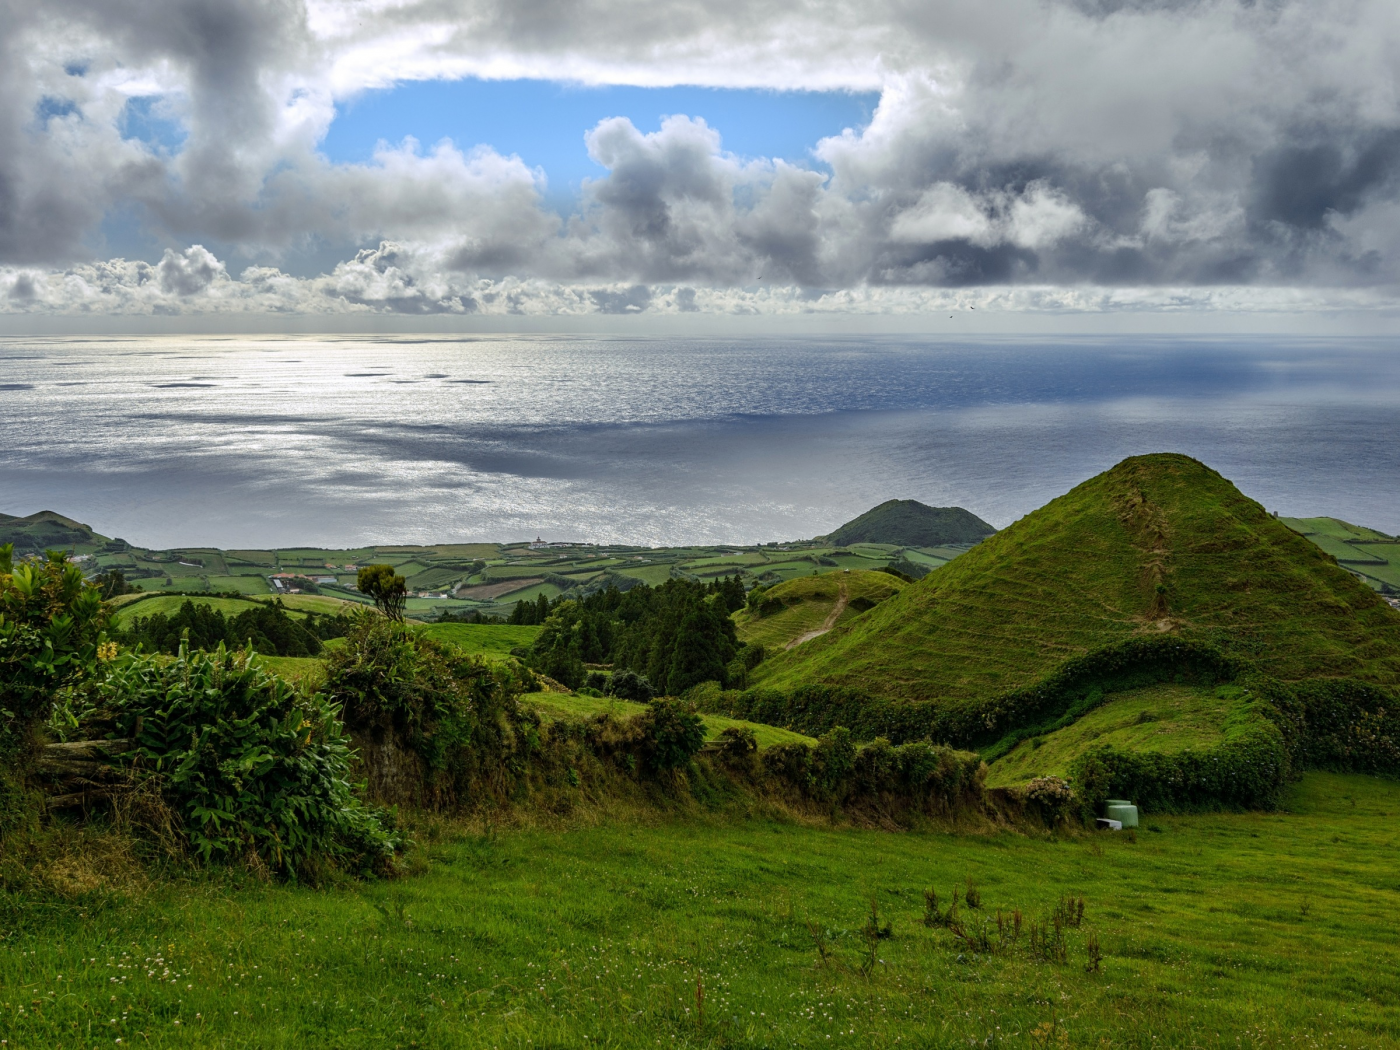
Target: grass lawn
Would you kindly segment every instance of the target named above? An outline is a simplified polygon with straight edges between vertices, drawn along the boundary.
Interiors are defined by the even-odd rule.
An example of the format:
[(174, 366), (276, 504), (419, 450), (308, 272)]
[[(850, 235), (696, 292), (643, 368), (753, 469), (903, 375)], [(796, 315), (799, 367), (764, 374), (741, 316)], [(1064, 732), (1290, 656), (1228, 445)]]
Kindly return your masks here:
[(456, 646), (471, 654), (479, 655), (487, 659), (504, 659), (509, 657), (511, 648), (531, 646), (542, 628), (536, 626), (446, 623), (427, 624), (419, 629), (421, 633), (438, 641)]
[[(623, 719), (642, 713), (647, 705), (609, 697), (598, 698), (586, 696), (555, 693), (534, 693), (520, 696), (521, 702), (533, 705), (548, 717), (584, 717), (604, 713)], [(760, 748), (781, 744), (805, 743), (813, 744), (815, 739), (782, 728), (715, 715), (701, 714), (708, 740), (716, 739), (726, 729), (732, 727), (750, 728)]]
[(1231, 709), (1241, 702), (1234, 687), (1226, 687), (1219, 690), (1169, 684), (1163, 684), (1119, 694), (1062, 730), (1024, 741), (990, 766), (988, 786), (1020, 785), (1037, 776), (1049, 774), (1065, 776), (1073, 760), (1089, 748), (1106, 744), (1132, 751), (1174, 752), (1189, 748), (1202, 749), (1218, 746), (1223, 739), (1223, 724)]
[[(894, 833), (805, 827), (766, 819), (652, 822), (425, 838), (428, 872), (400, 880), (317, 890), (219, 878), (152, 887), (140, 894), (5, 900), (0, 958), (0, 1037), (13, 1047), (71, 1048), (121, 1044), (160, 1047), (1053, 1047), (1383, 1047), (1400, 1042), (1400, 930), (1392, 919), (1400, 888), (1394, 868), (1400, 784), (1314, 773), (1297, 786), (1284, 813), (1152, 818), (1136, 837), (1107, 834), (1056, 842), (1003, 834)], [(988, 914), (1020, 908), (1028, 923), (1047, 915), (1062, 893), (1085, 897), (1084, 926), (1068, 930), (1065, 962), (1039, 962), (1022, 946), (1000, 954), (971, 951), (948, 931), (921, 925), (926, 887), (947, 894), (975, 880)], [(865, 974), (863, 926), (873, 898), (890, 930)], [(1090, 935), (1103, 946), (1102, 973), (1085, 972)]]

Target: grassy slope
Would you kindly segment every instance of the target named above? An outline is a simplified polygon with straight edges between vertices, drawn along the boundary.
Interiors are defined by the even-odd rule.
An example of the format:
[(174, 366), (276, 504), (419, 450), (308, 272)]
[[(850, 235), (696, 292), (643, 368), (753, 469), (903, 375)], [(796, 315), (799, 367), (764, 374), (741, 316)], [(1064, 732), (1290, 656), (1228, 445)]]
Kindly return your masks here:
[(454, 645), (469, 653), (489, 659), (504, 659), (509, 657), (511, 648), (531, 646), (541, 629), (537, 626), (441, 623), (426, 625), (419, 629), (421, 633), (438, 641)]
[[(1392, 923), (1400, 786), (1366, 778), (1310, 774), (1294, 790), (1288, 812), (1146, 818), (1161, 831), (1049, 841), (1007, 834), (976, 836), (827, 829), (766, 821), (649, 821), (486, 835), (419, 833), (433, 864), (426, 875), (322, 890), (219, 878), (158, 884), (130, 897), (108, 892), (9, 900), (0, 968), (0, 1037), (17, 1047), (113, 1046), (266, 1048), (497, 1047), (915, 1047), (1381, 1047), (1400, 1042), (1400, 940)], [(1086, 897), (1085, 928), (1070, 931), (1069, 960), (1060, 965), (966, 952), (946, 930), (922, 927), (923, 889), (933, 885), (944, 897), (970, 877), (978, 883), (987, 907), (1043, 916), (1062, 892)], [(859, 974), (860, 932), (873, 895), (892, 931), (869, 978)], [(818, 966), (808, 920), (830, 934), (834, 965)], [(1086, 974), (1084, 944), (1092, 931), (1104, 947), (1103, 973)], [(75, 852), (59, 884), (81, 886), (86, 858)], [(1052, 1010), (1067, 1036), (1032, 1030), (1050, 1023)], [(696, 1017), (697, 979), (704, 984), (705, 1019)]]
[[(854, 570), (814, 576), (803, 576), (775, 586), (764, 593), (764, 599), (783, 601), (785, 609), (764, 617), (745, 608), (734, 615), (740, 641), (761, 644), (775, 653), (803, 634), (819, 628), (837, 603), (844, 586), (848, 602), (861, 598), (877, 604), (896, 592), (905, 585), (898, 577), (878, 571)], [(838, 622), (857, 615), (858, 610), (847, 607)]]
[[(622, 720), (645, 712), (646, 705), (609, 697), (596, 698), (587, 696), (555, 693), (523, 694), (520, 701), (539, 708), (544, 715), (552, 717), (578, 718), (601, 714), (609, 714)], [(815, 744), (813, 738), (786, 729), (710, 714), (702, 714), (702, 719), (706, 728), (706, 738), (713, 741), (727, 728), (735, 727), (751, 729), (760, 748), (781, 744)]]
[(1218, 745), (1223, 739), (1223, 725), (1236, 700), (1230, 687), (1220, 690), (1163, 684), (1117, 694), (1070, 726), (1037, 739), (1024, 741), (991, 765), (988, 786), (1019, 784), (1037, 776), (1051, 774), (1065, 777), (1073, 760), (1091, 747), (1107, 744), (1133, 751), (1175, 752), (1189, 748), (1203, 749)]
[(1070, 657), (1141, 632), (1172, 631), (1213, 640), (1259, 660), (1281, 678), (1350, 675), (1393, 686), (1400, 683), (1400, 616), (1306, 539), (1284, 526), (1214, 471), (1184, 456), (1160, 455), (1131, 458), (1032, 513), (870, 612), (758, 667), (752, 678), (764, 686), (791, 687), (811, 680), (853, 685), (883, 695), (917, 698), (966, 698), (992, 695), (1033, 682)]

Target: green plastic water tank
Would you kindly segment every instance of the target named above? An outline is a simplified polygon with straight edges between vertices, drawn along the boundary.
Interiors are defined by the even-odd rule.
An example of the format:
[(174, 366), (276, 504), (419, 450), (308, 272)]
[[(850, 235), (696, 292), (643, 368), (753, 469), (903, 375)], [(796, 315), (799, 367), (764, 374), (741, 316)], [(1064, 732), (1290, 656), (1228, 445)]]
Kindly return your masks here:
[(1137, 807), (1127, 800), (1118, 800), (1110, 799), (1105, 802), (1105, 814), (1107, 818), (1121, 821), (1123, 828), (1138, 827), (1138, 812)]

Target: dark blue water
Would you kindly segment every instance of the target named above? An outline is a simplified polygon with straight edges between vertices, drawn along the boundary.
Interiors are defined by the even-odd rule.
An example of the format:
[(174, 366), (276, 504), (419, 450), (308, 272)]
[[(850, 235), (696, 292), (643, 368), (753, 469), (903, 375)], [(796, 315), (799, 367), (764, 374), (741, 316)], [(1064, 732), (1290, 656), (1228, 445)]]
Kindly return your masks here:
[(1400, 350), (1390, 340), (987, 340), (950, 343), (895, 339), (713, 341), (509, 337), (461, 339), (0, 340), (0, 510), (12, 514), (52, 508), (140, 544), (246, 546), (544, 537), (659, 544), (746, 542), (814, 536), (890, 497), (963, 505), (1000, 527), (1129, 454), (1153, 451), (1188, 452), (1219, 470), (1268, 507), (1292, 515), (1328, 514), (1399, 533)]

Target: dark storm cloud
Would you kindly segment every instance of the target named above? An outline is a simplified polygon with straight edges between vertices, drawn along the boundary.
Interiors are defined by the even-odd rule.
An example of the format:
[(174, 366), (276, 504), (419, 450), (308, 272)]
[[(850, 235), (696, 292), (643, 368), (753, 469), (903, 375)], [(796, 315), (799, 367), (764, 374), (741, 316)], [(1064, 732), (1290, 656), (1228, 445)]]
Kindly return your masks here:
[[(42, 5), (0, 0), (0, 267), (84, 265), (78, 280), (8, 271), (8, 308), (60, 310), (104, 301), (167, 311), (215, 302), (294, 311), (330, 302), (407, 313), (548, 309), (610, 311), (697, 310), (697, 288), (788, 287), (834, 291), (875, 287), (1285, 285), (1392, 287), (1400, 274), (1400, 9), (1385, 0), (1102, 0), (783, 2), (412, 0), (373, 11), (345, 0), (56, 0)], [(386, 144), (367, 164), (333, 165), (315, 151), (341, 98), (398, 79), (486, 74), (618, 83), (882, 90), (871, 124), (815, 144), (812, 168), (732, 156), (702, 114), (674, 115), (648, 135), (620, 117), (580, 131), (606, 175), (585, 185), (572, 215), (545, 206), (542, 174), (476, 143)], [(126, 215), (163, 253), (158, 263), (86, 262), (110, 215)], [(300, 251), (346, 261), (310, 283), (261, 265), (232, 277), (202, 243), (247, 261), (274, 261)], [(130, 98), (153, 99), (183, 137), (177, 146), (127, 136)]]

